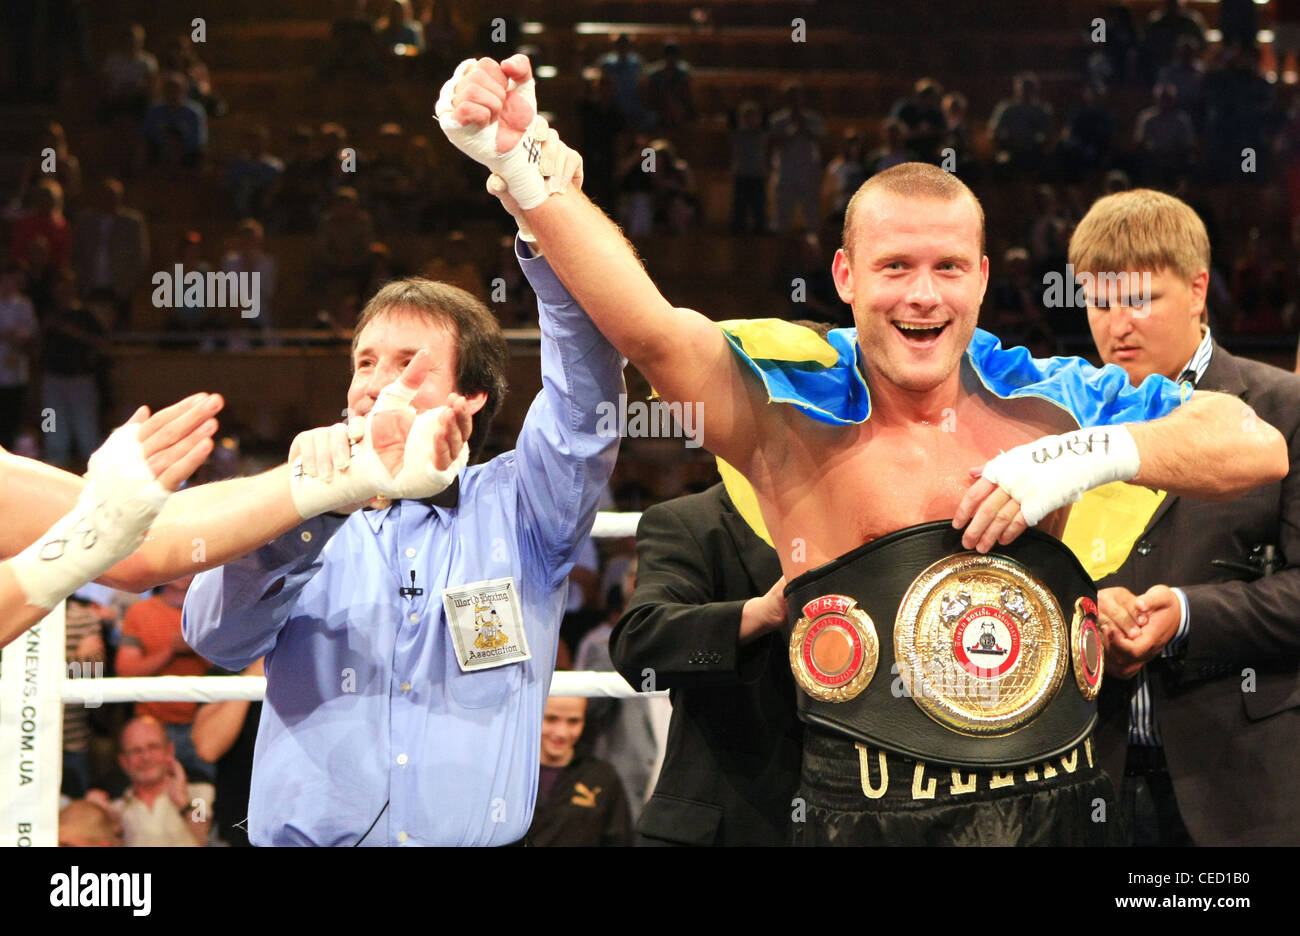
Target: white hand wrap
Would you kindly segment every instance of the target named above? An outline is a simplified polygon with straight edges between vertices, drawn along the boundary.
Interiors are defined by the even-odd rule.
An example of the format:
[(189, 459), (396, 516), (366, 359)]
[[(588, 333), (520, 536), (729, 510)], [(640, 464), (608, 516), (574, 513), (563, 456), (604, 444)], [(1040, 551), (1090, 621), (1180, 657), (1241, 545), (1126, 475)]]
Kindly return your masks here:
[(116, 429), (89, 460), (87, 482), (74, 508), (28, 548), (11, 560), (10, 566), (30, 605), (51, 610), (69, 595), (136, 551), (170, 494), (156, 479), (147, 463), (139, 438), (140, 424), (127, 424)]
[(324, 513), (362, 504), (376, 497), (418, 499), (434, 496), (450, 485), (468, 462), (468, 442), (464, 443), (455, 461), (446, 470), (440, 471), (434, 467), (434, 448), (438, 437), (437, 426), (442, 407), (416, 415), (405, 444), (402, 464), (396, 478), (391, 476), (374, 450), (371, 440), (371, 424), (375, 414), (387, 410), (408, 408), (415, 392), (396, 381), (383, 389), (366, 421), (366, 431), (361, 441), (353, 446), (353, 455), (349, 467), (341, 471), (336, 470), (328, 481), (303, 474), (301, 456), (291, 466), (291, 495), (299, 515), (305, 519)]
[(541, 141), (537, 132), (539, 117), (536, 110), (535, 83), (532, 78), (520, 85), (510, 80), (509, 89), (519, 91), (531, 105), (534, 115), (532, 123), (513, 148), (504, 153), (498, 153), (496, 147), (498, 120), (480, 128), (470, 125), (463, 125), (452, 118), (452, 98), (456, 86), (475, 65), (475, 60), (467, 59), (459, 65), (451, 78), (442, 86), (435, 108), (435, 116), (449, 141), (461, 151), (499, 176), (506, 182), (508, 189), (522, 209), (528, 210), (544, 202), (548, 193), (539, 163)]
[(1049, 436), (1012, 449), (992, 459), (982, 470), (982, 476), (1000, 487), (1020, 504), (1027, 523), (1033, 527), (1051, 512), (1068, 504), (1078, 502), (1086, 491), (1110, 482), (1131, 480), (1139, 472), (1140, 460), (1136, 444), (1126, 427), (1118, 425), (1082, 429), (1055, 436)]

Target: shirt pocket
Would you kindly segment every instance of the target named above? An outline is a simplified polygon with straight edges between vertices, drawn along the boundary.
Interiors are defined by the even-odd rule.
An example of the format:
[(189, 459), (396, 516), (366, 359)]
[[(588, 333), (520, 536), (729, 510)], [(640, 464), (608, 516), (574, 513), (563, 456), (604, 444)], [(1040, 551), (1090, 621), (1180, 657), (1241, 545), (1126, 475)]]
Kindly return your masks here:
[(500, 666), (467, 672), (461, 671), (454, 658), (451, 664), (453, 673), (450, 683), (450, 691), (453, 699), (460, 707), (472, 709), (492, 707), (501, 705), (509, 695), (518, 691), (522, 681), (522, 660)]

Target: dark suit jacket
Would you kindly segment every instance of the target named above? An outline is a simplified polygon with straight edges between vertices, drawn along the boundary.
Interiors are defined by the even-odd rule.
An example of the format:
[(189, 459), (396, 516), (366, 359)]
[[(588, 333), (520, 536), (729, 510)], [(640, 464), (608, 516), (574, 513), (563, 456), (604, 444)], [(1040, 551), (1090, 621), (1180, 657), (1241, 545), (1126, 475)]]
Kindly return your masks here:
[[(1211, 503), (1166, 496), (1121, 569), (1097, 583), (1099, 588), (1122, 585), (1138, 595), (1157, 583), (1183, 588), (1189, 601), (1189, 638), (1182, 659), (1156, 659), (1147, 665), (1154, 711), (1182, 817), (1195, 844), (1300, 843), (1300, 798), (1294, 785), (1300, 765), (1300, 376), (1231, 354), (1216, 345), (1198, 388), (1238, 395), (1287, 438), (1292, 471), (1282, 482), (1257, 489), (1229, 503)], [(1118, 785), (1122, 782), (1128, 720), (1128, 684), (1107, 675), (1100, 700), (1100, 721), (1096, 736), (1101, 763)], [(1267, 578), (1213, 565), (1213, 559), (1244, 563), (1256, 544), (1274, 544), (1286, 564)]]
[(785, 641), (780, 632), (768, 634), (742, 647), (737, 640), (744, 601), (767, 591), (782, 574), (776, 552), (752, 532), (719, 484), (704, 492), (654, 506), (644, 512), (638, 528), (637, 587), (609, 642), (614, 666), (634, 687), (645, 684), (645, 669), (653, 669), (656, 689), (670, 688), (673, 708), (666, 753), (656, 789), (637, 822), (637, 831), (653, 839), (682, 844), (708, 845), (787, 844), (792, 799), (799, 780), (802, 738)]

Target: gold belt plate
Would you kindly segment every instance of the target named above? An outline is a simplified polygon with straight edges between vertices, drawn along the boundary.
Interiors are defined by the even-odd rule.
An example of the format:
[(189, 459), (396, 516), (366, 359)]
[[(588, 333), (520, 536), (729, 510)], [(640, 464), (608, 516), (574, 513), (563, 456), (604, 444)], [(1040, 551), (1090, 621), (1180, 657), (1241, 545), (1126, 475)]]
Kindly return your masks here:
[(904, 688), (923, 712), (947, 728), (972, 736), (1008, 735), (1025, 725), (1041, 712), (1061, 688), (1069, 665), (1069, 639), (1063, 614), (1053, 594), (1019, 563), (1001, 555), (964, 552), (933, 563), (916, 577), (901, 601), (894, 628), (895, 657)]

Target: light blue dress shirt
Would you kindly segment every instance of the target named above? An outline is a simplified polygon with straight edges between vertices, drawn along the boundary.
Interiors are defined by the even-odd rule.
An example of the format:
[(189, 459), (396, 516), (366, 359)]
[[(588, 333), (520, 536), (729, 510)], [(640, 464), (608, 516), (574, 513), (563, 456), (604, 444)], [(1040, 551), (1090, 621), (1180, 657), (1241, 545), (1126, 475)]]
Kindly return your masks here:
[[(255, 845), (423, 845), (501, 845), (522, 839), (531, 821), (537, 791), (542, 717), (553, 672), (571, 562), (594, 521), (598, 498), (617, 460), (618, 437), (598, 434), (597, 405), (623, 393), (622, 361), (539, 257), (519, 260), (539, 299), (543, 388), (532, 404), (513, 450), (461, 472), (457, 505), (449, 509), (421, 501), (399, 501), (387, 509), (316, 518), (251, 555), (196, 577), (185, 602), (183, 633), (196, 652), (232, 671), (266, 655), (267, 691), (255, 750), (248, 829)], [(531, 659), (473, 672), (461, 672), (443, 607), (442, 590), (509, 576), (517, 587)], [(421, 596), (400, 596), (413, 571)]]

